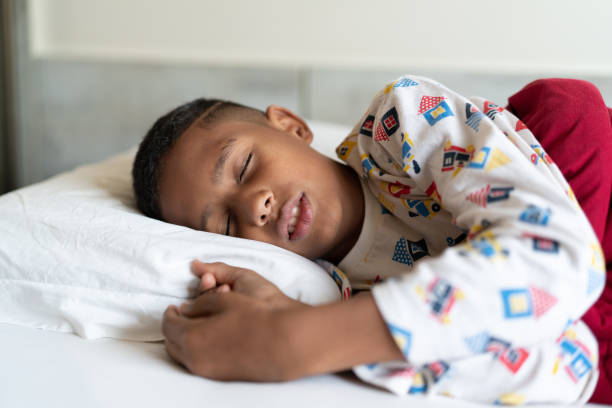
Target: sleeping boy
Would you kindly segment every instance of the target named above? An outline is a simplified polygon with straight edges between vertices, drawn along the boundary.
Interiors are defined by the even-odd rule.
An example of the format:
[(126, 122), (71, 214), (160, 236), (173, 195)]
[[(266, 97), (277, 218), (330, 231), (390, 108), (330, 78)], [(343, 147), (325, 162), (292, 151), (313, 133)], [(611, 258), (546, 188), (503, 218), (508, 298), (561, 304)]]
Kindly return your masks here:
[(344, 164), (331, 160), (309, 147), (313, 134), (302, 119), (285, 108), (272, 105), (264, 112), (230, 102), (199, 99), (181, 106), (157, 120), (140, 145), (132, 171), (138, 206), (146, 215), (199, 230), (267, 242), (312, 259), (323, 259), (329, 273), (340, 283), (363, 291), (347, 301), (312, 307), (287, 298), (274, 285), (250, 271), (221, 264), (193, 263), (204, 293), (179, 309), (171, 305), (165, 314), (163, 327), (169, 354), (197, 375), (224, 380), (279, 381), (352, 368), (361, 379), (399, 394), (437, 394), (478, 402), (504, 404), (588, 401), (598, 381), (598, 340), (580, 318), (601, 294), (606, 274), (599, 241), (564, 177), (526, 126), (510, 112), (484, 99), (468, 99), (425, 77), (401, 77), (381, 90), (346, 139), (336, 149)]

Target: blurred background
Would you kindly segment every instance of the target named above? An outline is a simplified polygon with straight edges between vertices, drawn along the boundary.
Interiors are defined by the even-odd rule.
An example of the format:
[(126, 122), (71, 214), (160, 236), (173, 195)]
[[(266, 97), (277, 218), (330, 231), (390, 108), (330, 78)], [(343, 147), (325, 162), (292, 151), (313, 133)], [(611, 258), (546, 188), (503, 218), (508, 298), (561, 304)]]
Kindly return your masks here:
[(429, 76), (468, 96), (479, 95), (505, 105), (508, 97), (533, 79), (544, 77), (570, 77), (590, 80), (599, 87), (608, 105), (612, 105), (612, 2), (607, 0), (517, 0), (502, 2), (487, 0), (379, 0), (375, 1), (355, 0), (221, 0), (0, 0), (0, 193), (38, 181), (83, 163), (96, 161), (136, 145), (157, 117), (179, 104), (200, 96), (225, 98), (263, 109), (270, 104), (281, 104), (310, 119), (351, 125), (359, 119), (377, 90), (403, 73)]

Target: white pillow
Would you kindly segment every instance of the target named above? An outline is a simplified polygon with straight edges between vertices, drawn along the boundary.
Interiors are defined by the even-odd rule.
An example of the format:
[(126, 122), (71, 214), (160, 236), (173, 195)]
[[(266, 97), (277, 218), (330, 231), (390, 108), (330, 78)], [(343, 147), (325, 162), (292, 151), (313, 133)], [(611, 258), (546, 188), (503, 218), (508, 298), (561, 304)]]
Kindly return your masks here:
[[(85, 338), (109, 337), (134, 340), (152, 341), (161, 339), (161, 316), (168, 304), (179, 304), (192, 294), (199, 281), (190, 273), (190, 262), (194, 259), (210, 262), (219, 261), (254, 270), (277, 285), (287, 295), (310, 304), (318, 304), (340, 299), (340, 293), (335, 283), (316, 263), (281, 248), (264, 243), (201, 232), (148, 218), (136, 211), (131, 185), (131, 168), (135, 149), (99, 163), (85, 166), (0, 197), (0, 322), (58, 331), (73, 332)], [(344, 127), (311, 122), (315, 137), (315, 147), (330, 155), (349, 130)]]

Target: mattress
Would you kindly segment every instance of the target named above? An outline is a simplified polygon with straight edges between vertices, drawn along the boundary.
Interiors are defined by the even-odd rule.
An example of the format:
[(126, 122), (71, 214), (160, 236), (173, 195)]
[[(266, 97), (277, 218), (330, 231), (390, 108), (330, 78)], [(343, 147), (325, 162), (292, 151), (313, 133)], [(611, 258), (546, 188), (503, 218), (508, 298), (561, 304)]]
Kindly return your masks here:
[(0, 407), (51, 407), (149, 407), (239, 407), (243, 406), (280, 407), (382, 407), (399, 407), (414, 406), (432, 408), (452, 407), (457, 408), (480, 407), (484, 405), (467, 403), (441, 397), (425, 398), (407, 396), (400, 397), (360, 382), (349, 372), (333, 375), (323, 375), (282, 383), (218, 382), (194, 376), (168, 358), (162, 342), (138, 342), (110, 339), (86, 340), (74, 334), (40, 330), (0, 323)]

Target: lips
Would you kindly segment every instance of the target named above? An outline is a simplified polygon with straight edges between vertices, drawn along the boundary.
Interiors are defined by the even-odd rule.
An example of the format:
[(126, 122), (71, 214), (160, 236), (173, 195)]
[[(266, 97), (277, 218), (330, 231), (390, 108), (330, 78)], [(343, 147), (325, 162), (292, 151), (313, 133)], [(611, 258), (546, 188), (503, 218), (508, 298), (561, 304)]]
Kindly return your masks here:
[(313, 215), (312, 207), (307, 197), (304, 193), (301, 193), (292, 199), (288, 200), (286, 204), (282, 208), (281, 213), (281, 217), (278, 224), (278, 231), (281, 236), (291, 241), (300, 239), (307, 235), (312, 225)]

